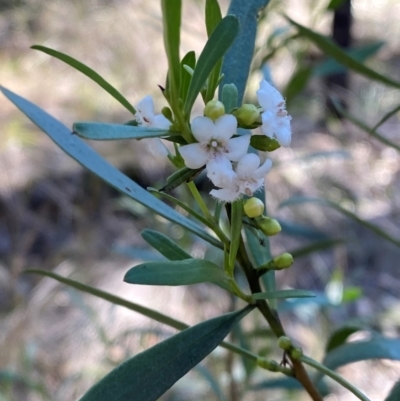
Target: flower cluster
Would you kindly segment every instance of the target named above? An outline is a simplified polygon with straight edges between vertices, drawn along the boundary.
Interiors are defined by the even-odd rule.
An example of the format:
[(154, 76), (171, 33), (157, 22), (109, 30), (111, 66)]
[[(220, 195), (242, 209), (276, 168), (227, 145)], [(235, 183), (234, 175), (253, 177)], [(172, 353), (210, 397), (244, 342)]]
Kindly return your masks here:
[[(245, 116), (229, 114), (224, 114), (223, 106), (220, 102), (212, 101), (206, 107), (204, 116), (195, 118), (191, 124), (191, 130), (194, 138), (197, 142), (181, 146), (179, 151), (187, 167), (193, 169), (197, 169), (205, 166), (208, 177), (217, 188), (212, 190), (210, 194), (217, 199), (224, 202), (233, 202), (244, 194), (250, 196), (264, 185), (264, 177), (271, 168), (272, 162), (268, 159), (262, 163), (259, 156), (253, 153), (248, 153), (251, 134), (237, 135), (238, 121), (246, 120)], [(277, 139), (282, 146), (289, 146), (291, 139), (290, 118), (285, 109), (285, 102), (278, 90), (265, 81), (261, 81), (257, 96), (262, 111), (250, 105), (251, 121), (259, 120), (262, 133), (268, 137)], [(151, 97), (147, 95), (137, 106), (136, 118), (141, 125), (168, 129), (172, 123), (162, 115), (155, 115), (153, 102)], [(156, 150), (159, 155), (168, 151), (160, 140), (152, 139), (152, 151)], [(245, 115), (247, 109), (243, 108)]]

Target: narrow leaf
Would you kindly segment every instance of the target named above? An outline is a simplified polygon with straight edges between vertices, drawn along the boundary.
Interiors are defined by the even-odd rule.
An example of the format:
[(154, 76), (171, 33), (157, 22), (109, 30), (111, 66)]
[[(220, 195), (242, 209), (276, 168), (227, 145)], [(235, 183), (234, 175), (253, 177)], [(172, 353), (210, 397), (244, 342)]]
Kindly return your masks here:
[(252, 300), (271, 299), (277, 299), (298, 298), (309, 298), (317, 296), (313, 292), (305, 290), (278, 290), (280, 291), (275, 291), (256, 293), (251, 296)]
[(215, 264), (209, 261), (200, 259), (192, 259), (172, 261), (148, 262), (138, 265), (130, 269), (126, 274), (124, 278), (125, 282), (133, 284), (173, 286), (188, 285), (208, 282), (213, 283), (227, 290), (230, 288), (228, 279), (223, 270)]
[(239, 247), (241, 239), (241, 234), (243, 215), (243, 203), (242, 199), (237, 201), (233, 202), (232, 206), (231, 227), (231, 243), (229, 251), (229, 262), (230, 272), (233, 274), (236, 257)]
[(333, 370), (345, 365), (363, 360), (376, 359), (381, 359), (400, 360), (400, 339), (387, 338), (383, 337), (377, 337), (367, 341), (359, 341), (346, 343), (334, 349), (325, 356), (323, 363), (328, 368)]
[(178, 380), (216, 348), (224, 338), (243, 317), (248, 314), (253, 307), (247, 307), (242, 310), (217, 317), (193, 326), (139, 354), (120, 365), (89, 390), (79, 401), (124, 401), (133, 399), (143, 401), (155, 401), (163, 394)]
[(326, 239), (328, 240), (324, 240), (318, 241), (306, 246), (292, 250), (288, 253), (292, 254), (293, 258), (296, 259), (300, 257), (308, 255), (308, 254), (328, 249), (335, 246), (343, 243), (344, 241), (340, 239)]
[(326, 353), (330, 352), (334, 349), (344, 344), (348, 338), (348, 337), (354, 333), (363, 329), (361, 326), (356, 326), (353, 325), (349, 326), (345, 326), (338, 329), (333, 332), (328, 341), (326, 347)]
[(221, 247), (220, 242), (210, 235), (201, 227), (194, 222), (181, 215), (173, 209), (159, 200), (141, 187), (109, 163), (83, 141), (75, 135), (64, 125), (34, 104), (4, 88), (0, 87), (4, 95), (12, 102), (35, 124), (41, 129), (66, 153), (87, 169), (124, 194), (140, 203), (156, 213), (184, 227), (215, 246)]
[(333, 100), (333, 104), (335, 108), (339, 111), (342, 116), (348, 120), (353, 124), (362, 130), (368, 133), (369, 135), (388, 146), (392, 147), (398, 151), (400, 151), (400, 146), (386, 138), (377, 132), (375, 128), (371, 128), (362, 121), (358, 119), (345, 110), (344, 108), (340, 106), (339, 102)]
[(82, 73), (91, 79), (95, 82), (117, 100), (121, 104), (128, 110), (133, 114), (137, 113), (135, 109), (121, 93), (105, 80), (96, 72), (89, 67), (75, 59), (65, 54), (47, 47), (38, 45), (35, 45), (30, 48), (41, 51), (64, 62)]
[(220, 7), (217, 0), (206, 0), (205, 11), (205, 19), (207, 34), (208, 37), (210, 37), (215, 28), (220, 22), (222, 18)]
[[(95, 296), (106, 301), (116, 305), (122, 306), (128, 309), (136, 312), (156, 321), (164, 324), (179, 330), (183, 330), (189, 327), (191, 327), (186, 324), (149, 308), (147, 308), (114, 295), (91, 286), (83, 284), (74, 280), (63, 277), (52, 272), (41, 270), (35, 270), (33, 269), (24, 271), (24, 273), (30, 273), (37, 274), (49, 277), (78, 290)], [(248, 357), (249, 359), (256, 360), (258, 356), (246, 350), (228, 342), (223, 342), (219, 345), (224, 348), (241, 355)]]
[[(181, 12), (181, 0), (162, 0), (161, 2), (163, 19), (164, 37), (164, 44), (168, 61), (168, 75), (169, 89), (171, 93), (170, 98), (174, 101), (178, 99), (180, 83), (180, 58), (179, 54), (180, 42)], [(174, 104), (173, 109), (175, 113), (176, 104)]]
[(144, 240), (169, 260), (182, 260), (189, 259), (192, 257), (172, 240), (168, 237), (161, 233), (154, 230), (144, 229), (141, 234)]
[(286, 18), (292, 25), (296, 27), (301, 35), (309, 39), (327, 55), (331, 57), (346, 67), (370, 79), (393, 87), (400, 88), (400, 82), (395, 81), (367, 67), (350, 56), (329, 39), (318, 33), (297, 23), (286, 16)]
[(267, 137), (268, 136), (262, 135), (252, 135), (250, 141), (251, 146), (256, 149), (258, 150), (271, 152), (281, 147), (279, 143), (276, 139)]
[(186, 101), (188, 91), (192, 77), (192, 75), (187, 71), (186, 67), (190, 67), (193, 71), (196, 64), (196, 57), (194, 51), (189, 51), (184, 57), (181, 62), (180, 69), (180, 91), (179, 96), (183, 103)]
[(383, 238), (397, 246), (400, 247), (400, 241), (389, 234), (377, 226), (359, 217), (355, 214), (342, 207), (338, 204), (329, 200), (321, 198), (304, 197), (300, 196), (298, 197), (294, 197), (287, 200), (280, 204), (280, 207), (296, 205), (304, 203), (316, 203), (322, 206), (327, 206), (332, 208), (362, 225), (379, 236)]
[(390, 111), (382, 117), (380, 121), (372, 128), (372, 130), (376, 130), (378, 128), (385, 122), (394, 115), (398, 113), (400, 110), (400, 105), (399, 105), (394, 108), (394, 109)]
[(313, 72), (313, 68), (309, 67), (300, 67), (295, 71), (287, 85), (284, 91), (284, 96), (287, 100), (288, 103), (300, 93), (306, 87), (308, 82), (311, 77)]
[[(207, 33), (208, 37), (210, 37), (215, 28), (220, 22), (222, 20), (222, 16), (220, 8), (217, 0), (206, 0), (205, 14), (206, 20), (206, 25)], [(221, 72), (222, 64), (222, 57), (216, 64), (213, 69), (208, 79), (207, 88), (205, 99), (206, 102), (212, 100), (214, 96), (215, 90), (218, 84)]]
[[(232, 0), (227, 13), (234, 15), (239, 19), (240, 25), (240, 31), (234, 43), (224, 57), (223, 61), (222, 70), (224, 78), (220, 87), (226, 84), (235, 84), (238, 91), (238, 102), (237, 106), (242, 103), (251, 64), (253, 58), (257, 26), (257, 20), (260, 10), (268, 4), (270, 0)], [(220, 92), (219, 98), (222, 96)]]
[(178, 134), (176, 132), (172, 132), (167, 130), (156, 128), (140, 126), (133, 126), (121, 124), (102, 123), (92, 122), (77, 122), (73, 124), (73, 132), (86, 139), (95, 140), (109, 140), (132, 139), (138, 139), (159, 137)]
[(198, 59), (190, 85), (184, 108), (186, 116), (189, 116), (193, 105), (199, 93), (202, 89), (209, 75), (216, 64), (226, 52), (233, 42), (239, 31), (239, 24), (238, 20), (235, 16), (229, 15), (224, 18), (221, 21), (212, 33)]
[(231, 113), (234, 108), (237, 107), (238, 99), (238, 92), (236, 86), (233, 84), (225, 84), (222, 89), (222, 95), (221, 100), (224, 105), (226, 114), (227, 113)]

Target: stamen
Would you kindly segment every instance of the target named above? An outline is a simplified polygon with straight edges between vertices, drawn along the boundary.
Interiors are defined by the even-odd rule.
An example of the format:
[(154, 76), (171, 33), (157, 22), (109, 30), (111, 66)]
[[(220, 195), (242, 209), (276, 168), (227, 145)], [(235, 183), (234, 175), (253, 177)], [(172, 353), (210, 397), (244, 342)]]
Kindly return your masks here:
[(211, 146), (215, 148), (218, 146), (218, 142), (214, 140), (211, 142)]

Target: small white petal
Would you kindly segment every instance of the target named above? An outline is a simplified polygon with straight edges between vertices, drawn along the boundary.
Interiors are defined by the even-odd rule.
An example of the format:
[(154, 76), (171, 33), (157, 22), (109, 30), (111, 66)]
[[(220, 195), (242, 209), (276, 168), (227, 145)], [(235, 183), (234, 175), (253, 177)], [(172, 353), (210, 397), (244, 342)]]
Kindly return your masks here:
[(291, 130), (290, 123), (291, 117), (289, 116), (285, 116), (287, 117), (282, 117), (278, 119), (276, 123), (274, 128), (274, 132), (278, 141), (282, 146), (286, 147), (290, 146), (291, 140)]
[(216, 136), (215, 138), (223, 141), (226, 142), (236, 133), (237, 124), (237, 120), (236, 119), (233, 115), (229, 114), (225, 114), (217, 119), (215, 122), (215, 132)]
[(251, 138), (250, 134), (246, 134), (229, 140), (228, 147), (228, 153), (225, 154), (228, 159), (232, 161), (239, 161), (247, 152), (250, 142), (250, 138)]
[(263, 134), (271, 138), (273, 138), (274, 132), (274, 125), (276, 118), (274, 114), (270, 111), (265, 111), (265, 112), (261, 114), (262, 119), (262, 123), (261, 130)]
[(169, 153), (167, 148), (159, 138), (147, 138), (149, 139), (145, 139), (147, 148), (150, 152), (152, 154), (155, 156), (160, 156), (164, 157), (168, 155), (168, 153)]
[(215, 137), (216, 133), (215, 126), (214, 122), (208, 117), (197, 117), (192, 121), (191, 126), (192, 132), (195, 139), (200, 143), (205, 143), (209, 142), (211, 138)]
[(237, 176), (233, 170), (231, 162), (226, 158), (221, 157), (212, 159), (207, 162), (207, 175), (214, 185), (221, 188), (226, 188), (231, 187)]
[(260, 159), (258, 155), (251, 153), (249, 153), (244, 156), (238, 163), (237, 168), (236, 166), (236, 171), (240, 178), (245, 179), (249, 177), (255, 172), (257, 168), (259, 168), (260, 163)]
[(270, 170), (272, 166), (272, 161), (269, 159), (267, 159), (260, 167), (256, 169), (254, 173), (254, 177), (258, 179), (263, 178)]
[(184, 160), (187, 167), (192, 169), (196, 169), (201, 167), (205, 165), (208, 160), (208, 154), (197, 142), (192, 144), (184, 145), (179, 148), (180, 153)]
[(219, 189), (217, 190), (215, 189), (210, 192), (210, 195), (221, 201), (231, 203), (229, 202), (233, 202), (239, 198), (240, 198), (241, 194), (238, 188), (232, 188), (228, 189)]
[(149, 95), (144, 98), (137, 104), (136, 109), (137, 113), (141, 119), (145, 119), (145, 120), (141, 122), (144, 123), (148, 122), (153, 119), (154, 115), (154, 105), (153, 98)]
[(171, 125), (171, 122), (163, 115), (161, 114), (157, 114), (159, 115), (155, 115), (152, 121), (151, 126), (155, 127), (156, 128), (164, 129), (168, 130)]
[(274, 109), (280, 104), (285, 102), (283, 97), (277, 89), (266, 81), (264, 80), (260, 82), (260, 90), (257, 91), (257, 98), (261, 106), (265, 111), (269, 110)]

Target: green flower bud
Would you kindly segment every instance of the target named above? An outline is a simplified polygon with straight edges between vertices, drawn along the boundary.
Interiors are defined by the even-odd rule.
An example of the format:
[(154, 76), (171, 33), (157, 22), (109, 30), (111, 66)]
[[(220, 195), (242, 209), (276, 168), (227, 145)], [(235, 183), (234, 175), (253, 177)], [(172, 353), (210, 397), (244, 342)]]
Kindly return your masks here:
[(282, 229), (278, 221), (274, 219), (264, 216), (259, 217), (261, 218), (256, 219), (256, 224), (261, 231), (267, 236), (273, 236), (279, 233)]
[(168, 107), (163, 107), (161, 111), (162, 115), (168, 119), (168, 120), (172, 122), (173, 120), (172, 116), (172, 112), (170, 108)]
[(243, 105), (234, 111), (233, 113), (237, 119), (239, 124), (247, 126), (252, 124), (257, 121), (257, 120), (260, 115), (259, 109), (254, 105), (252, 104), (243, 104)]
[(289, 268), (294, 262), (293, 256), (289, 253), (284, 253), (278, 256), (273, 259), (273, 264), (275, 268), (275, 269), (279, 270)]
[(278, 346), (282, 349), (286, 351), (288, 351), (292, 349), (293, 347), (292, 342), (290, 338), (286, 336), (282, 336), (278, 338)]
[(264, 204), (260, 199), (253, 197), (249, 199), (244, 203), (244, 211), (247, 217), (253, 218), (261, 216), (264, 210)]
[(270, 360), (265, 359), (267, 358), (262, 357), (258, 357), (257, 360), (257, 365), (262, 368), (273, 372), (277, 372), (279, 369), (279, 365), (276, 361)]
[(205, 107), (204, 111), (204, 115), (209, 118), (213, 120), (215, 120), (225, 114), (225, 108), (222, 102), (221, 102), (217, 100), (210, 100)]
[(303, 356), (303, 350), (299, 347), (294, 347), (290, 352), (293, 359), (298, 360)]

